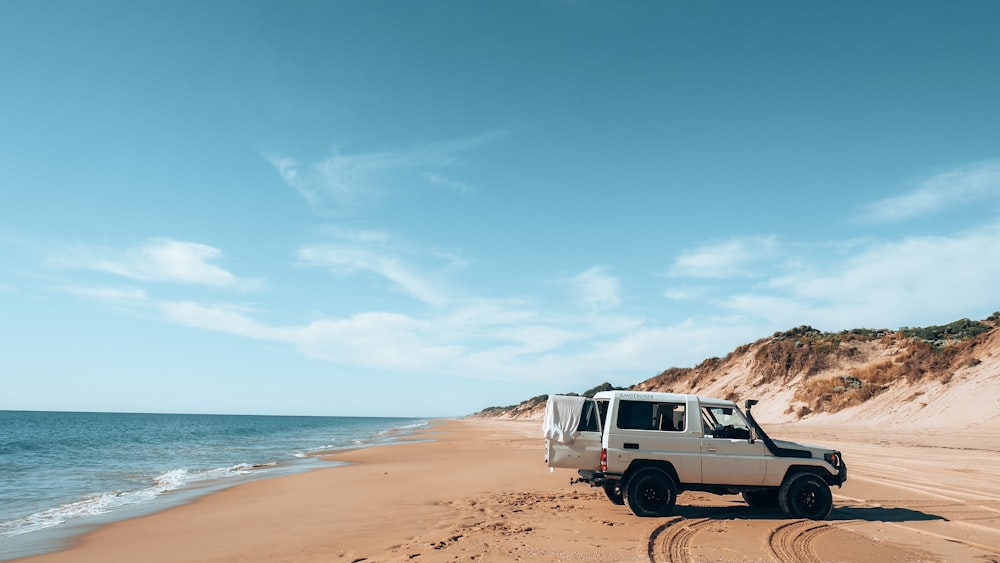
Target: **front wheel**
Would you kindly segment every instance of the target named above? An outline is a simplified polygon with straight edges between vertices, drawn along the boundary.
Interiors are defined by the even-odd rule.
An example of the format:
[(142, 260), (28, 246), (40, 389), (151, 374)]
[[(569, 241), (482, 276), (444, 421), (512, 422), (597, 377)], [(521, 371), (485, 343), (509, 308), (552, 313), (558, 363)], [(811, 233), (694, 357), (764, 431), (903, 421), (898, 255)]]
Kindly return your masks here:
[(624, 505), (625, 503), (621, 486), (621, 481), (610, 481), (603, 484), (602, 487), (606, 495), (611, 502), (616, 505)]
[(633, 513), (640, 517), (660, 517), (669, 515), (675, 506), (677, 493), (677, 488), (673, 478), (664, 471), (652, 467), (639, 470), (629, 478), (625, 486), (625, 500)]
[(801, 473), (787, 478), (780, 488), (778, 494), (778, 499), (781, 509), (794, 517), (818, 520), (826, 519), (832, 511), (832, 494), (828, 484), (816, 475), (808, 473)]

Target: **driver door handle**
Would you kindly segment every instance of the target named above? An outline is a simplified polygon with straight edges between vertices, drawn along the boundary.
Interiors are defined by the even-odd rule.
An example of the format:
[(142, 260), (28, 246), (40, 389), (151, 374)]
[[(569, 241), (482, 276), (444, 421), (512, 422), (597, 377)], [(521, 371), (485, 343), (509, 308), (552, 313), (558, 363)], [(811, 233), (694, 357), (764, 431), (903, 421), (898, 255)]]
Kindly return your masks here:
[(713, 447), (709, 447), (705, 449), (709, 452), (717, 452), (718, 450), (718, 449)]

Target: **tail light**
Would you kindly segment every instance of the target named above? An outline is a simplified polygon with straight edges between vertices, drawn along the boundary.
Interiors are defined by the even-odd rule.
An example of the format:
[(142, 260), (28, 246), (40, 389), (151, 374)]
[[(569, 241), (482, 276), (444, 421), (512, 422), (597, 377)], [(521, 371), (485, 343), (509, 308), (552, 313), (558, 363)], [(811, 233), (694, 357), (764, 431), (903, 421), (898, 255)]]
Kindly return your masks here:
[(600, 467), (602, 472), (607, 472), (607, 463), (608, 459), (607, 454), (607, 448), (602, 448), (601, 452), (601, 456)]

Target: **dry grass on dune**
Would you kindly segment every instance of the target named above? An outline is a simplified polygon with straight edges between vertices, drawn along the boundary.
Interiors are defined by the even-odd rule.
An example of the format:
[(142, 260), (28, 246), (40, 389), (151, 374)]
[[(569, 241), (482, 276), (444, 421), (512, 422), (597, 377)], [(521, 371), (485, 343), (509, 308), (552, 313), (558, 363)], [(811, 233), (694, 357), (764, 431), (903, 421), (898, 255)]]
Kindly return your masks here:
[[(858, 329), (827, 334), (807, 326), (802, 326), (738, 347), (724, 358), (710, 358), (691, 368), (670, 368), (653, 377), (629, 387), (635, 390), (695, 393), (739, 401), (745, 398), (757, 398), (788, 406), (781, 418), (788, 422), (819, 413), (834, 413), (868, 403), (877, 402), (891, 389), (912, 388), (911, 398), (919, 396), (928, 385), (950, 386), (957, 375), (976, 371), (985, 358), (1000, 358), (1000, 315), (999, 311), (983, 321), (960, 320), (946, 325), (890, 331), (885, 329)], [(547, 394), (507, 407), (492, 407), (477, 414), (481, 417), (533, 419), (542, 417)], [(608, 383), (589, 391), (612, 388)]]

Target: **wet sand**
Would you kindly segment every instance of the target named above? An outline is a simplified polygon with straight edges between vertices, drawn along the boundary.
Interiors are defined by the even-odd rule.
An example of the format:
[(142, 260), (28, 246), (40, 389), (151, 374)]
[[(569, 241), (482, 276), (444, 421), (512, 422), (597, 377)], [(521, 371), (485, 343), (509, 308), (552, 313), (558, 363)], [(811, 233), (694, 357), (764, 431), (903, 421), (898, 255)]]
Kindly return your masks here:
[(674, 515), (666, 518), (637, 518), (625, 507), (611, 504), (600, 489), (568, 484), (575, 472), (545, 468), (540, 422), (456, 420), (436, 422), (410, 443), (344, 452), (332, 457), (352, 465), (248, 483), (203, 497), (192, 503), (148, 516), (116, 523), (84, 536), (69, 550), (26, 559), (33, 562), (322, 561), (784, 561), (1000, 561), (1000, 431), (884, 431), (801, 425), (767, 427), (772, 436), (831, 446), (842, 450), (850, 470), (849, 482), (834, 491), (834, 509), (830, 519), (820, 522), (787, 518), (781, 512), (748, 508), (739, 496), (681, 493)]

